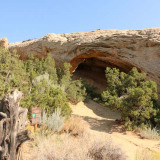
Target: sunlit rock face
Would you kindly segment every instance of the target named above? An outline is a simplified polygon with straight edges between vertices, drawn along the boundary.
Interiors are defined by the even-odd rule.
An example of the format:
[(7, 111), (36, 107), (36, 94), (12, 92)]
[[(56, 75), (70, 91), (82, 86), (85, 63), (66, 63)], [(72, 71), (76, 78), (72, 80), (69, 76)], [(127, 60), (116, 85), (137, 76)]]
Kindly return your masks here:
[(72, 73), (78, 70), (83, 73), (87, 74), (87, 75), (95, 73), (97, 74), (98, 83), (104, 82), (104, 71), (107, 66), (112, 67), (117, 67), (122, 71), (126, 72), (130, 71), (133, 66), (138, 67), (139, 71), (143, 71), (147, 73), (148, 78), (155, 80), (160, 87), (160, 28), (150, 28), (152, 29), (136, 30), (100, 30), (89, 32), (85, 32), (66, 34), (49, 34), (39, 39), (35, 39), (26, 41), (13, 43), (9, 44), (9, 49), (12, 51), (16, 51), (24, 60), (31, 52), (40, 58), (45, 56), (46, 54), (51, 53), (55, 60), (57, 65), (60, 65), (64, 62), (70, 62), (72, 66), (71, 71)]
[(1, 38), (0, 41), (0, 47), (6, 49), (8, 49), (8, 39), (4, 37), (5, 38)]

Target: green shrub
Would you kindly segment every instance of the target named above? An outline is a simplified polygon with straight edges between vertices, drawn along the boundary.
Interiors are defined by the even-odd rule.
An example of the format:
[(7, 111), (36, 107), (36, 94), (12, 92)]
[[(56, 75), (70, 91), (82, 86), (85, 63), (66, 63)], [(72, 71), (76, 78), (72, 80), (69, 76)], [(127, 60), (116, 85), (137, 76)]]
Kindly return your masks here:
[(98, 93), (97, 89), (98, 91), (98, 88), (89, 84), (85, 81), (83, 81), (83, 83), (86, 89), (87, 97), (86, 98), (87, 100), (90, 99), (98, 101), (101, 101), (101, 95), (102, 94)]
[(21, 102), (21, 106), (29, 109), (29, 118), (31, 118), (31, 113), (32, 107), (41, 107), (46, 110), (48, 114), (52, 114), (58, 106), (61, 110), (63, 116), (68, 117), (71, 115), (71, 110), (67, 101), (66, 95), (64, 91), (59, 87), (57, 87), (58, 85), (58, 79), (54, 61), (54, 59), (49, 55), (44, 59), (40, 60), (35, 58), (33, 55), (29, 55), (28, 60), (24, 61), (26, 62), (20, 60), (18, 56), (14, 52), (13, 54), (6, 50), (0, 49), (0, 97), (14, 89), (17, 88), (23, 92), (23, 96)]
[(57, 71), (55, 66), (55, 62), (51, 55), (52, 54), (48, 54), (44, 59), (39, 59), (35, 57), (31, 54), (30, 54), (27, 60), (24, 64), (25, 64), (26, 71), (29, 75), (31, 83), (34, 79), (34, 78), (40, 75), (47, 74), (49, 75), (49, 79), (55, 84), (57, 84), (58, 79), (57, 75)]
[(37, 106), (42, 108), (46, 110), (47, 114), (52, 114), (55, 110), (56, 108), (60, 108), (63, 116), (65, 116), (67, 119), (71, 114), (71, 109), (68, 103), (67, 104), (67, 99), (64, 92), (59, 88), (55, 88), (55, 87), (49, 84), (48, 83), (47, 81), (43, 80), (41, 82), (36, 84), (32, 86), (32, 89), (29, 95), (24, 97), (24, 99), (22, 99), (21, 105), (26, 108), (28, 108), (28, 106), (32, 106), (33, 107)]
[(65, 90), (70, 86), (71, 79), (70, 68), (71, 67), (69, 63), (64, 63), (62, 68), (60, 69), (59, 74), (59, 82), (62, 87), (64, 87), (64, 91)]
[(31, 54), (29, 58), (29, 59), (25, 62), (26, 70), (29, 75), (30, 78), (31, 90), (30, 94), (27, 94), (31, 97), (32, 101), (29, 100), (30, 98), (26, 96), (26, 98), (32, 106), (38, 105), (46, 109), (48, 113), (53, 113), (56, 107), (56, 103), (58, 105), (57, 107), (61, 108), (62, 114), (68, 118), (71, 112), (71, 111), (66, 101), (68, 100), (74, 103), (76, 103), (82, 100), (84, 100), (85, 94), (86, 96), (85, 89), (82, 84), (81, 81), (73, 81), (70, 72), (70, 64), (68, 63), (64, 63), (63, 67), (61, 68), (56, 69), (54, 60), (50, 54), (44, 59), (40, 59), (42, 60), (35, 59)]
[(23, 92), (23, 96), (21, 102), (21, 106), (29, 109), (28, 117), (31, 118), (32, 107), (42, 107), (48, 114), (52, 114), (58, 106), (60, 108), (63, 116), (67, 118), (71, 115), (71, 110), (67, 101), (72, 101), (70, 102), (76, 103), (84, 99), (86, 95), (85, 88), (80, 81), (73, 81), (70, 72), (70, 63), (64, 63), (63, 67), (57, 70), (55, 66), (55, 62), (50, 53), (45, 58), (39, 59), (34, 56), (35, 55), (30, 54), (27, 60), (25, 61), (20, 60), (18, 55), (15, 53), (11, 53), (8, 51), (0, 48), (0, 97), (7, 93), (16, 88)]
[(106, 73), (107, 85), (108, 86), (106, 90), (102, 93), (102, 97), (105, 104), (107, 106), (114, 110), (119, 110), (121, 113), (121, 117), (124, 122), (125, 126), (128, 130), (132, 130), (135, 126), (148, 126), (154, 124), (159, 111), (159, 108), (155, 107), (154, 102), (152, 101), (156, 101), (158, 97), (157, 92), (157, 86), (155, 82), (151, 81), (145, 81), (146, 75), (145, 73), (139, 73), (136, 68), (134, 68), (127, 74), (123, 72), (120, 72), (119, 69), (114, 68), (112, 69), (107, 67), (105, 73)]
[(68, 98), (70, 102), (75, 103), (75, 104), (81, 101), (84, 101), (86, 96), (86, 90), (84, 86), (80, 80), (76, 80), (71, 82), (69, 87), (67, 88), (65, 92), (67, 93), (67, 98)]
[(59, 83), (58, 82), (57, 70), (55, 66), (55, 62), (51, 54), (46, 55), (48, 56), (42, 61), (41, 59), (42, 62), (40, 64), (42, 63), (43, 69), (43, 73), (48, 73), (49, 75), (49, 77), (53, 82), (55, 84)]
[(72, 77), (70, 73), (70, 66), (71, 68), (70, 64), (66, 63), (65, 62), (62, 69), (59, 69), (59, 80), (61, 88), (64, 90), (69, 101), (76, 104), (77, 103), (84, 100), (86, 96), (86, 90), (82, 82), (83, 81), (77, 80), (72, 80)]
[(5, 94), (16, 88), (22, 90), (24, 93), (26, 90), (27, 85), (28, 87), (28, 76), (26, 72), (25, 73), (25, 69), (23, 61), (22, 61), (18, 59), (19, 57), (15, 54), (11, 54), (8, 50), (0, 49), (0, 97), (4, 96), (4, 94)]

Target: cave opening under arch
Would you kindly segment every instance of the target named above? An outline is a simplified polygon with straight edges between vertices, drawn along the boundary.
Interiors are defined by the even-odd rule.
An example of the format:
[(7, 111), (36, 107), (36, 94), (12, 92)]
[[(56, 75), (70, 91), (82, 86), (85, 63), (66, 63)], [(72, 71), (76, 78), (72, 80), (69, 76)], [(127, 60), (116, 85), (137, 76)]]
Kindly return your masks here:
[[(105, 74), (106, 67), (117, 68), (121, 71), (127, 73), (134, 67), (135, 67), (134, 65), (130, 63), (113, 56), (98, 56), (84, 55), (80, 55), (71, 60), (71, 64), (72, 68), (71, 69), (71, 73), (73, 73), (73, 78), (76, 79), (80, 79), (84, 80), (89, 84), (93, 86), (97, 87), (100, 92), (104, 90), (106, 87), (107, 86)], [(139, 69), (138, 69), (139, 71), (141, 70)]]

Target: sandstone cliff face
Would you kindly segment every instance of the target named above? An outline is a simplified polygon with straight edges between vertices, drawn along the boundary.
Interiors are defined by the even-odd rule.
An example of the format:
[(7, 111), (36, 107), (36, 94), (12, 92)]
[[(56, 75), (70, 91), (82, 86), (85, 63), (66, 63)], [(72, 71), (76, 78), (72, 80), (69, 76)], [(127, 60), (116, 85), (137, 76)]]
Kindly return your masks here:
[(0, 47), (5, 48), (3, 49), (8, 49), (8, 39), (4, 37), (5, 38), (0, 39)]
[(64, 62), (70, 62), (72, 66), (72, 72), (74, 72), (78, 66), (82, 63), (87, 63), (92, 69), (92, 65), (98, 68), (104, 68), (107, 66), (113, 67), (117, 67), (121, 70), (127, 72), (133, 67), (136, 66), (139, 70), (147, 73), (148, 77), (156, 81), (160, 87), (160, 28), (150, 28), (152, 29), (138, 30), (99, 30), (90, 32), (86, 32), (66, 34), (49, 34), (41, 38), (23, 42), (12, 43), (8, 45), (11, 51), (16, 50), (18, 54), (20, 54), (22, 58), (26, 58), (28, 54), (32, 53), (40, 57), (44, 56), (48, 53), (52, 54), (56, 62), (56, 64), (60, 65)]

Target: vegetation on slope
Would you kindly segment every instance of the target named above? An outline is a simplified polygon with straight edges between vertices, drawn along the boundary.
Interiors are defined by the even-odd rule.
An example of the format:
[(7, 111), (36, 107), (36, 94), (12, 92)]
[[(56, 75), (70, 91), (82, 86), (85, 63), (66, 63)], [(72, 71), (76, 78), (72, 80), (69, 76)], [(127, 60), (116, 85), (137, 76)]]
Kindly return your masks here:
[[(96, 100), (103, 100), (104, 104), (114, 110), (120, 111), (122, 120), (126, 128), (129, 130), (139, 127), (145, 128), (145, 133), (141, 131), (140, 134), (142, 133), (141, 137), (148, 138), (159, 139), (159, 133), (152, 127), (157, 127), (160, 122), (160, 107), (157, 103), (158, 96), (157, 93), (157, 86), (155, 82), (151, 81), (146, 81), (146, 75), (143, 73), (139, 73), (135, 67), (127, 74), (115, 68), (106, 68), (106, 72), (107, 86), (106, 90), (102, 93), (102, 97), (96, 92), (96, 88), (85, 83), (79, 80), (73, 80), (70, 71), (70, 64), (64, 63), (63, 68), (56, 68), (54, 60), (49, 53), (45, 58), (40, 60), (31, 55), (27, 58), (29, 59), (25, 61), (20, 60), (17, 55), (6, 50), (0, 49), (0, 97), (2, 97), (7, 93), (16, 88), (23, 92), (23, 97), (21, 101), (21, 106), (29, 109), (29, 117), (31, 117), (31, 111), (32, 107), (41, 107), (44, 111), (42, 119), (41, 131), (46, 135), (50, 133), (67, 132), (69, 135), (77, 137), (84, 136), (86, 132), (86, 124), (79, 118), (73, 117), (69, 119), (72, 112), (68, 102), (77, 103), (84, 100), (86, 97)], [(121, 149), (111, 143), (107, 142), (103, 144), (97, 142), (90, 145), (91, 146), (84, 145), (86, 148), (85, 153), (81, 150), (80, 156), (84, 156), (90, 159), (124, 159), (126, 158)], [(53, 151), (55, 151), (54, 158), (58, 159), (61, 156), (66, 157), (66, 155), (75, 157), (79, 154), (79, 150), (70, 154), (70, 149), (75, 150), (75, 145), (72, 146), (62, 154), (59, 154), (64, 146), (65, 140), (61, 145), (56, 155), (55, 147), (59, 143), (53, 143), (49, 154), (42, 151), (44, 159), (49, 156), (49, 158), (53, 158)], [(68, 140), (65, 148), (66, 150), (68, 147)], [(64, 123), (65, 119), (69, 120)], [(78, 141), (78, 145), (82, 146)], [(150, 130), (147, 128), (150, 127)]]
[(146, 127), (151, 126), (156, 127), (160, 120), (160, 115), (159, 106), (157, 103), (158, 96), (157, 93), (157, 86), (155, 82), (151, 81), (145, 81), (146, 77), (145, 73), (139, 73), (135, 67), (128, 74), (121, 72), (115, 68), (112, 69), (107, 67), (106, 70), (107, 88), (102, 94), (102, 98), (96, 93), (96, 89), (94, 87), (87, 85), (83, 82), (79, 80), (73, 80), (70, 71), (70, 64), (64, 63), (63, 68), (56, 68), (54, 60), (49, 53), (44, 59), (38, 59), (31, 55), (27, 58), (29, 59), (25, 61), (20, 60), (16, 54), (0, 48), (0, 97), (7, 93), (16, 88), (23, 92), (23, 98), (21, 101), (21, 106), (29, 109), (29, 116), (31, 116), (31, 107), (42, 107), (48, 115), (53, 113), (58, 107), (61, 111), (62, 116), (68, 118), (71, 114), (71, 110), (69, 106), (68, 101), (75, 103), (82, 101), (87, 97), (92, 98), (96, 100), (100, 100), (102, 99), (106, 106), (107, 106), (114, 110), (119, 110), (121, 113), (122, 120), (127, 129), (132, 130), (137, 126)]
[(61, 109), (62, 116), (65, 116), (67, 119), (71, 114), (71, 110), (69, 106), (68, 101), (76, 103), (84, 99), (85, 95), (86, 95), (85, 88), (79, 80), (73, 81), (70, 72), (70, 65), (66, 63), (64, 65), (62, 68), (56, 69), (54, 60), (49, 53), (46, 58), (40, 60), (36, 58), (32, 55), (29, 56), (27, 61), (20, 60), (18, 56), (14, 52), (13, 54), (6, 50), (1, 49), (0, 52), (0, 97), (7, 93), (16, 88), (23, 92), (23, 97), (21, 101), (21, 106), (29, 109), (29, 118), (31, 115), (31, 107), (42, 107), (48, 114), (52, 114), (57, 108)]
[(139, 126), (143, 127), (152, 125), (154, 126), (159, 123), (160, 118), (159, 117), (159, 107), (156, 102), (158, 98), (157, 91), (157, 86), (155, 82), (150, 80), (151, 81), (146, 81), (146, 74), (144, 73), (139, 73), (137, 69), (133, 68), (128, 74), (119, 71), (119, 69), (113, 68), (114, 69), (108, 68), (106, 68), (106, 72), (107, 86), (106, 90), (102, 93), (102, 97), (105, 104), (107, 106), (114, 110), (117, 110), (121, 112), (121, 117), (124, 122), (124, 124), (128, 130), (132, 130), (134, 127)]

